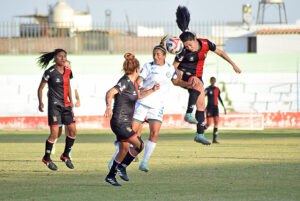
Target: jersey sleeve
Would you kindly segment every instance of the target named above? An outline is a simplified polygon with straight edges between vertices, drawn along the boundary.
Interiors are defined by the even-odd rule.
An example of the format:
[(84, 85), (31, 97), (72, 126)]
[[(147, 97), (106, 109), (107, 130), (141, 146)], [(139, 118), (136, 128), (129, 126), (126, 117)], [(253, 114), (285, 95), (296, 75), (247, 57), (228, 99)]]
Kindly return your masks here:
[(128, 87), (128, 83), (130, 83), (126, 80), (128, 79), (121, 78), (118, 82), (118, 83), (113, 87), (117, 89), (120, 94), (122, 94), (123, 91)]
[(48, 81), (50, 78), (50, 74), (49, 70), (46, 70), (43, 75), (42, 79), (48, 82)]
[(175, 56), (175, 61), (178, 62), (184, 61), (183, 60), (184, 58), (186, 53), (186, 49), (184, 48), (181, 53), (180, 53)]
[(147, 62), (146, 65), (145, 63), (141, 70), (139, 76), (140, 77), (144, 80), (146, 79), (150, 72), (150, 70), (148, 66), (149, 66)]
[(216, 50), (216, 45), (212, 42), (208, 40), (207, 41), (209, 48), (209, 50), (214, 51)]

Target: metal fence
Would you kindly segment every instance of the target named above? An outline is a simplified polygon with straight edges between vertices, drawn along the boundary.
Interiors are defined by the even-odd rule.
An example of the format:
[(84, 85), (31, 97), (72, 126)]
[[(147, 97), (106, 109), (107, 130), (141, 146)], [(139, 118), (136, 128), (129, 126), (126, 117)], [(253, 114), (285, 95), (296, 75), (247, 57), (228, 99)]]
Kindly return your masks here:
[[(159, 44), (160, 40), (164, 35), (175, 36), (179, 35), (180, 31), (174, 22), (156, 22), (158, 23), (137, 22), (130, 25), (126, 23), (113, 23), (108, 26), (103, 23), (95, 24), (89, 27), (75, 27), (74, 25), (62, 26), (52, 26), (47, 23), (43, 24), (25, 23), (12, 23), (0, 22), (0, 54), (33, 54), (47, 51), (51, 51), (56, 48), (62, 48), (71, 53), (78, 54), (82, 54), (105, 53), (109, 54), (122, 53), (126, 51), (130, 51), (136, 53), (149, 53), (155, 45)], [(197, 34), (198, 37), (209, 39), (222, 49), (224, 42), (224, 22), (197, 22), (190, 25), (190, 30)]]

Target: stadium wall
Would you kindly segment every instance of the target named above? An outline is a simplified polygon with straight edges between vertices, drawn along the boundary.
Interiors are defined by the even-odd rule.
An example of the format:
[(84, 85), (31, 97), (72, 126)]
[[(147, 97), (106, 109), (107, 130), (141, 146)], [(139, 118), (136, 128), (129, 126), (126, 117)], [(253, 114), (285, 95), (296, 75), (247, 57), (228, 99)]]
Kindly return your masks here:
[[(0, 129), (44, 129), (48, 128), (48, 121), (46, 116), (24, 116), (22, 117), (0, 117)], [(286, 112), (288, 113), (262, 113), (263, 117), (263, 126), (259, 125), (259, 128), (300, 128), (300, 113)], [(110, 120), (101, 115), (89, 116), (76, 116), (76, 127), (80, 129), (110, 129)], [(225, 115), (221, 115), (220, 120), (220, 129), (224, 129), (228, 128), (227, 124), (235, 125), (234, 129), (248, 129), (250, 130), (258, 128), (254, 127), (251, 128), (246, 126), (250, 120), (251, 114), (243, 114), (249, 116), (249, 118), (245, 118), (242, 122), (239, 114), (231, 114), (227, 116)], [(165, 128), (194, 128), (195, 126), (187, 123), (183, 120), (184, 116), (183, 114), (167, 114), (164, 115), (162, 127)]]
[[(297, 95), (297, 90), (299, 90), (299, 83), (297, 83), (297, 65), (298, 55), (288, 54), (256, 55), (258, 54), (231, 54), (229, 55), (238, 65), (243, 70), (242, 74), (238, 75), (234, 73), (231, 66), (214, 54), (209, 54), (206, 61), (204, 69), (204, 80), (205, 86), (209, 86), (209, 80), (210, 76), (215, 76), (222, 93), (222, 97), (226, 106), (230, 112), (241, 113), (264, 113), (265, 119), (270, 119), (267, 114), (292, 114), (299, 115), (299, 99)], [(21, 126), (20, 122), (26, 122), (29, 117), (36, 118), (42, 122), (41, 116), (45, 116), (46, 112), (41, 114), (38, 110), (37, 89), (43, 73), (43, 71), (36, 66), (37, 55), (28, 56), (0, 56), (0, 92), (1, 96), (0, 103), (0, 119), (1, 128), (14, 128), (10, 125), (20, 125), (15, 127), (17, 128)], [(73, 88), (78, 88), (79, 93), (81, 100), (81, 108), (75, 108), (75, 115), (78, 117), (99, 117), (105, 112), (105, 93), (109, 89), (116, 83), (122, 74), (121, 68), (123, 61), (123, 55), (104, 55), (98, 56), (92, 55), (88, 56), (74, 55), (69, 55), (68, 58), (71, 62), (74, 78), (71, 82)], [(170, 85), (165, 108), (164, 113), (168, 115), (182, 114), (185, 112), (188, 95), (184, 89)], [(136, 55), (141, 64), (148, 62), (152, 60), (152, 55)], [(268, 120), (265, 125), (272, 125), (276, 126), (281, 120), (272, 121)], [(47, 90), (45, 87), (44, 96), (45, 111), (47, 111), (47, 101), (46, 94)], [(175, 56), (168, 54), (167, 61), (171, 64)], [(298, 125), (299, 119), (294, 118), (295, 123), (289, 126)], [(86, 128), (94, 124), (87, 120)], [(12, 121), (16, 123), (4, 123)], [(23, 123), (29, 126), (30, 123)], [(36, 125), (32, 127), (40, 127)], [(223, 112), (222, 108), (219, 109)]]

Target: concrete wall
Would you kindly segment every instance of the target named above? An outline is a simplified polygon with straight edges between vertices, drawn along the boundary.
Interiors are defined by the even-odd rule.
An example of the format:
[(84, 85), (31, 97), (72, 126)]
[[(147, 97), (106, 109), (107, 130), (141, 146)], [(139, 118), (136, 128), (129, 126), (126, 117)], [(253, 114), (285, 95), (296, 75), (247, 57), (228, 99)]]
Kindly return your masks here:
[(227, 53), (247, 53), (248, 51), (248, 42), (246, 37), (238, 37), (234, 38), (229, 38), (225, 40), (225, 44), (224, 48)]
[(274, 34), (272, 35), (257, 35), (257, 53), (260, 54), (267, 54), (280, 53), (284, 54), (291, 53), (299, 53), (300, 55), (300, 34)]

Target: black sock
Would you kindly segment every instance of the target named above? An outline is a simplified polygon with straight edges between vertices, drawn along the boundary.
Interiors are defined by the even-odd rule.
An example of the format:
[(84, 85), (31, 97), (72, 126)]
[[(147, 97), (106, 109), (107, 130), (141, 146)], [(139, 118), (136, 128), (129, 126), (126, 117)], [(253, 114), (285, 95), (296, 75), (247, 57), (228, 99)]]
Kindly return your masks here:
[(122, 162), (120, 163), (125, 167), (129, 166), (132, 161), (133, 161), (136, 156), (131, 155), (130, 150), (126, 155)]
[(193, 89), (189, 89), (188, 92), (189, 92), (189, 96), (188, 105), (186, 113), (192, 113), (195, 106), (198, 98), (200, 94), (200, 92)]
[(216, 141), (218, 133), (217, 134), (218, 128), (214, 128), (213, 133), (213, 141)]
[(116, 167), (119, 163), (116, 162), (116, 160), (114, 160), (113, 164), (109, 172), (108, 176), (113, 177), (115, 177), (116, 173), (117, 173), (116, 168)]
[(67, 135), (65, 142), (65, 149), (63, 155), (63, 156), (68, 157), (69, 157), (69, 154), (71, 150), (75, 140), (76, 139), (68, 136)]
[(204, 132), (205, 121), (204, 123), (205, 118), (204, 111), (198, 111), (197, 109), (196, 114), (196, 120), (198, 121), (197, 128), (197, 133), (199, 134), (203, 134)]
[(44, 158), (46, 161), (50, 161), (50, 159), (51, 161), (50, 156), (52, 149), (54, 143), (48, 140), (46, 140), (45, 150), (45, 154)]

